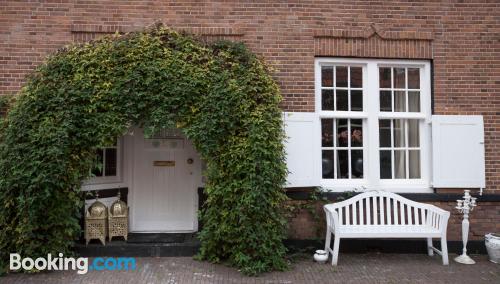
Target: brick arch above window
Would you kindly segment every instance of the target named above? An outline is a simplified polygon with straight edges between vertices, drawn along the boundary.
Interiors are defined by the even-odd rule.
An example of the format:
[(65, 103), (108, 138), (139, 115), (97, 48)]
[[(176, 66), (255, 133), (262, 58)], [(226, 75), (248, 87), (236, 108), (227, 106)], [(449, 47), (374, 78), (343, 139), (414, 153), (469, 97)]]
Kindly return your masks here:
[(413, 30), (387, 31), (374, 24), (367, 28), (359, 30), (334, 29), (326, 30), (314, 30), (315, 56), (353, 57), (393, 58), (423, 59), (433, 59), (433, 47), (432, 49), (433, 34), (429, 32), (424, 32)]

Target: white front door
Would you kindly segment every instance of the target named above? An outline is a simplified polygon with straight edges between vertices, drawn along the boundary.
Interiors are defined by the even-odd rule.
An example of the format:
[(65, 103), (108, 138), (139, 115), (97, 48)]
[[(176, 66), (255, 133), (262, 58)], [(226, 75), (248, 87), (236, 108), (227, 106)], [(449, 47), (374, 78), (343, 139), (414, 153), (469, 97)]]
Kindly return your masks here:
[(131, 203), (131, 232), (193, 232), (197, 230), (197, 191), (201, 178), (201, 165), (200, 160), (191, 143), (183, 137), (173, 138), (158, 136), (151, 139), (144, 138), (143, 129), (136, 129), (133, 140), (133, 183)]

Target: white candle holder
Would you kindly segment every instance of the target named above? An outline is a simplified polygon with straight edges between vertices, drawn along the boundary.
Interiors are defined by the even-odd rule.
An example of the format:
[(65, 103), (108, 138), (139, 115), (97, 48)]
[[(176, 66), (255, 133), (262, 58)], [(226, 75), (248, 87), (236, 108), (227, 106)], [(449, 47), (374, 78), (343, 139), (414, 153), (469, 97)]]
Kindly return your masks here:
[(470, 196), (470, 190), (465, 190), (464, 193), (463, 200), (457, 200), (457, 206), (455, 207), (459, 212), (463, 214), (462, 228), (463, 250), (462, 254), (454, 259), (456, 262), (464, 264), (475, 264), (475, 261), (467, 255), (467, 251), (466, 247), (468, 239), (469, 227), (469, 213), (477, 206), (476, 201), (477, 198)]

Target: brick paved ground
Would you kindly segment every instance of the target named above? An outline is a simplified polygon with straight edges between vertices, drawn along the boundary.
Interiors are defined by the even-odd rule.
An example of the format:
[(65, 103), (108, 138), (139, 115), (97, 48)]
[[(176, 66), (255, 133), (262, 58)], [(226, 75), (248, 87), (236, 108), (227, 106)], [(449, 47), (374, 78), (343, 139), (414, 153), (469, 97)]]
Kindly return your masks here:
[(455, 263), (450, 257), (450, 266), (442, 266), (439, 258), (415, 254), (341, 254), (338, 267), (317, 264), (308, 259), (297, 260), (290, 271), (268, 273), (258, 277), (244, 277), (236, 270), (220, 265), (215, 265), (204, 262), (198, 262), (189, 257), (143, 258), (138, 258), (138, 267), (137, 271), (120, 272), (116, 271), (112, 272), (93, 271), (84, 276), (78, 275), (74, 272), (58, 272), (35, 274), (12, 274), (4, 278), (0, 278), (0, 283), (121, 283), (268, 283), (500, 283), (500, 265), (496, 265), (487, 261), (486, 256), (474, 256), (477, 264), (468, 266)]

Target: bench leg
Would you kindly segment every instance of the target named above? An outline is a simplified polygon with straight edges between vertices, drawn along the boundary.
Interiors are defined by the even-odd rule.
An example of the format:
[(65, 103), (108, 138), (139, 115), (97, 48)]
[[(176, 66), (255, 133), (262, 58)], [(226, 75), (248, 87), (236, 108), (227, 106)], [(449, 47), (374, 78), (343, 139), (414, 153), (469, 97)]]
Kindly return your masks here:
[(432, 238), (427, 238), (427, 244), (428, 254), (429, 256), (433, 256), (434, 254), (434, 252), (432, 248), (433, 244), (432, 242)]
[(325, 246), (325, 250), (327, 253), (328, 256), (330, 254), (331, 244), (331, 236), (332, 234), (329, 227), (328, 226), (326, 231)]
[(340, 239), (337, 234), (336, 236), (335, 234), (334, 240), (334, 244), (332, 258), (332, 265), (336, 266), (338, 261), (339, 247)]
[(442, 236), (444, 237), (441, 237), (441, 247), (442, 257), (443, 265), (447, 265), (449, 264), (448, 257), (447, 241), (446, 236)]

